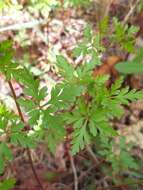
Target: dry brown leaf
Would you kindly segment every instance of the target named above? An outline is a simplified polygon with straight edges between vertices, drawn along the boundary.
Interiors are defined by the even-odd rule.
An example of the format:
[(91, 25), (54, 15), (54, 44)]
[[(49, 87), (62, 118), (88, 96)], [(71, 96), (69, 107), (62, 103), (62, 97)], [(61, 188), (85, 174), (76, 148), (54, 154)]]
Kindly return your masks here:
[(95, 77), (99, 75), (108, 74), (114, 74), (112, 75), (116, 74), (117, 74), (117, 73), (114, 68), (114, 65), (118, 63), (118, 62), (122, 59), (116, 56), (111, 56), (109, 57), (108, 57), (106, 61), (98, 68), (94, 70), (93, 75)]

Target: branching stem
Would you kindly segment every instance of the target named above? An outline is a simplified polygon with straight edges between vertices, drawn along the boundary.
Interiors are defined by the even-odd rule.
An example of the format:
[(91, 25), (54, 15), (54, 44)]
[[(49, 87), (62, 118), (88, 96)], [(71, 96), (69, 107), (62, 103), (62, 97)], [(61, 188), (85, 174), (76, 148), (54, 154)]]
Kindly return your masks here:
[(99, 162), (97, 158), (96, 157), (95, 153), (94, 153), (89, 145), (87, 145), (86, 148), (87, 151), (90, 155), (95, 163), (98, 164)]
[(71, 154), (70, 153), (69, 151), (69, 153), (70, 155), (68, 156), (70, 157), (71, 167), (73, 171), (74, 177), (74, 190), (78, 190), (78, 178), (76, 168), (74, 162), (74, 160)]
[[(37, 173), (34, 167), (33, 161), (31, 155), (30, 149), (29, 148), (25, 149), (27, 150), (27, 153), (29, 160), (30, 165), (34, 176), (36, 180), (38, 185), (39, 185), (40, 190), (44, 190), (43, 185), (41, 183)], [(12, 95), (14, 99), (18, 112), (22, 122), (25, 123), (24, 117), (22, 113), (21, 109), (17, 101), (17, 99), (15, 91), (11, 82), (12, 81), (8, 81), (8, 83), (12, 93)]]

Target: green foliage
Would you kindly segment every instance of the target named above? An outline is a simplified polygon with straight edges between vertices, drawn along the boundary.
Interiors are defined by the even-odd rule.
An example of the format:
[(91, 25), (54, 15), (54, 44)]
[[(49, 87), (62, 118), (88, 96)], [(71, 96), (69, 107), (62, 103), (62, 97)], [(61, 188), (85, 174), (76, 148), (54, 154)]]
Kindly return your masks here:
[[(58, 0), (32, 0), (28, 1), (26, 5), (29, 11), (33, 13), (36, 12), (38, 12), (42, 14), (42, 16), (47, 17), (48, 17), (50, 12), (54, 9), (60, 5), (60, 1)], [(13, 2), (10, 0), (0, 0), (0, 11), (7, 9), (9, 10), (14, 9), (14, 10), (17, 9), (22, 9), (23, 7), (21, 3), (22, 2)]]
[(64, 0), (65, 5), (79, 6), (86, 6), (90, 4), (91, 0)]
[(6, 9), (10, 10), (14, 9), (12, 10), (19, 9), (21, 8), (21, 5), (17, 3), (14, 3), (10, 0), (0, 0), (0, 11), (2, 11)]
[(10, 8), (12, 5), (11, 1), (9, 0), (0, 0), (0, 11), (1, 11), (6, 8)]
[(7, 5), (5, 1), (1, 0), (0, 3), (0, 11), (4, 9)]
[(0, 173), (3, 173), (5, 164), (4, 161), (7, 160), (12, 160), (12, 154), (10, 150), (6, 144), (6, 143), (1, 142), (0, 147)]
[(61, 75), (70, 80), (71, 79), (73, 78), (74, 72), (74, 67), (73, 69), (72, 65), (68, 64), (67, 60), (62, 56), (58, 56), (57, 59), (57, 65), (59, 69), (59, 71), (61, 74)]
[(12, 190), (13, 187), (14, 189), (15, 181), (14, 179), (7, 179), (1, 182), (0, 183), (0, 189), (3, 190)]
[(130, 152), (132, 145), (127, 143), (126, 142), (124, 137), (120, 137), (117, 142), (117, 139), (116, 142), (108, 139), (103, 136), (102, 136), (100, 140), (100, 146), (99, 144), (100, 150), (97, 152), (101, 155), (105, 158), (106, 158), (107, 161), (111, 163), (112, 169), (112, 171), (109, 167), (110, 173), (108, 170), (108, 174), (111, 173), (112, 177), (116, 175), (117, 174), (123, 174), (126, 170), (126, 172), (130, 170), (137, 171), (135, 170), (139, 169), (139, 165), (138, 165), (136, 160), (133, 157)]
[(113, 42), (117, 44), (120, 44), (121, 48), (129, 52), (132, 52), (134, 50), (135, 38), (135, 34), (138, 32), (139, 28), (135, 26), (131, 25), (130, 28), (126, 23), (125, 27), (120, 21), (119, 22), (117, 18), (115, 18), (113, 19), (114, 29), (114, 34), (113, 32), (111, 39), (112, 37)]
[[(72, 149), (73, 154), (78, 152), (86, 146), (84, 145), (91, 143), (91, 139), (96, 136), (98, 130), (102, 135), (109, 136), (113, 136), (117, 135), (116, 131), (109, 125), (109, 120), (115, 117), (121, 117), (123, 113), (122, 104), (128, 105), (130, 101), (134, 101), (143, 97), (143, 94), (134, 90), (129, 91), (129, 87), (121, 88), (123, 79), (122, 78), (118, 80), (112, 85), (111, 89), (106, 88), (105, 83), (109, 78), (106, 76), (101, 76), (94, 79), (91, 74), (92, 66), (90, 69), (89, 64), (91, 63), (86, 63), (80, 66), (73, 71), (73, 67), (69, 66), (65, 59), (58, 55), (57, 60), (59, 66), (59, 61), (63, 60), (60, 65), (60, 68), (68, 68), (70, 75), (65, 75), (65, 73), (61, 72), (62, 76), (66, 78), (61, 85), (62, 89), (61, 95), (60, 90), (56, 93), (59, 100), (59, 104), (56, 104), (56, 108), (58, 107), (60, 113), (60, 109), (64, 109), (67, 107), (63, 107), (63, 103), (68, 100), (68, 111), (64, 110), (63, 118), (67, 124), (73, 125), (74, 130), (72, 144), (73, 144)], [(69, 104), (72, 97), (71, 112), (69, 112)], [(84, 89), (80, 93), (76, 93), (78, 88)], [(90, 101), (86, 100), (86, 92), (88, 94)], [(74, 84), (76, 90), (74, 93), (74, 88), (70, 83)], [(82, 72), (84, 66), (86, 72)], [(70, 88), (67, 92), (67, 84)], [(75, 106), (73, 109), (72, 107), (74, 102)], [(59, 89), (59, 85), (57, 85), (54, 90), (58, 87)], [(53, 98), (51, 96), (51, 101)], [(72, 98), (74, 95), (74, 99)]]
[(11, 143), (14, 145), (20, 145), (23, 147), (30, 147), (30, 148), (34, 147), (33, 140), (28, 134), (23, 131), (24, 127), (24, 125), (20, 120), (18, 116), (17, 116), (13, 113), (7, 110), (5, 106), (1, 104), (0, 105), (0, 119), (1, 117), (0, 124), (0, 139), (2, 139), (0, 142), (0, 173), (3, 173), (5, 164), (5, 162), (12, 160), (13, 157), (12, 154), (11, 150), (9, 148), (9, 143)]
[[(102, 139), (102, 146), (99, 153), (105, 157), (112, 165), (114, 171), (118, 171), (118, 170), (122, 163), (124, 169), (128, 169), (132, 168), (137, 169), (134, 160), (126, 150), (126, 147), (122, 140), (120, 144), (119, 143), (120, 156), (115, 155), (113, 149), (115, 146), (113, 139), (118, 136), (118, 131), (112, 126), (110, 121), (115, 118), (119, 118), (124, 114), (123, 107), (125, 105), (129, 105), (130, 102), (143, 98), (143, 92), (135, 90), (130, 90), (129, 87), (122, 87), (123, 78), (118, 79), (109, 89), (106, 84), (109, 79), (108, 75), (93, 77), (92, 71), (97, 65), (101, 64), (100, 57), (104, 50), (100, 42), (100, 37), (98, 33), (95, 37), (93, 34), (90, 26), (87, 26), (84, 31), (84, 40), (75, 49), (73, 53), (75, 57), (80, 56), (84, 56), (84, 61), (79, 65), (75, 67), (68, 62), (66, 58), (61, 55), (57, 55), (57, 66), (62, 80), (52, 88), (50, 100), (47, 100), (48, 93), (46, 87), (41, 87), (40, 81), (37, 78), (35, 81), (33, 74), (26, 68), (16, 62), (13, 57), (12, 44), (8, 41), (3, 42), (0, 46), (0, 71), (6, 78), (9, 82), (13, 79), (23, 86), (23, 92), (24, 96), (15, 100), (26, 117), (26, 123), (22, 121), (20, 117), (16, 115), (1, 104), (0, 109), (1, 122), (0, 125), (0, 137), (5, 137), (4, 140), (0, 140), (0, 162), (1, 174), (4, 170), (5, 162), (12, 160), (12, 152), (9, 148), (9, 143), (19, 146), (33, 148), (37, 143), (46, 141), (51, 152), (54, 152), (59, 143), (64, 142), (66, 134), (67, 127), (71, 127), (72, 131), (71, 136), (71, 150), (73, 155), (84, 149), (89, 144), (93, 144), (98, 137)], [(122, 39), (126, 33), (120, 34), (120, 25), (118, 22), (116, 31), (118, 38)], [(130, 33), (128, 27), (124, 32)], [(140, 55), (135, 59), (140, 60)], [(30, 129), (26, 129), (27, 125)]]
[(47, 17), (49, 16), (49, 14), (51, 11), (52, 10), (56, 7), (60, 5), (59, 1), (57, 0), (30, 0), (29, 4), (28, 5), (29, 10), (32, 12), (38, 11), (38, 12), (42, 14), (42, 16)]
[(143, 74), (143, 62), (142, 64), (143, 58), (143, 48), (140, 48), (140, 49), (137, 53), (135, 57), (135, 58), (132, 59), (134, 60), (121, 62), (116, 65), (116, 69), (120, 72), (124, 74)]
[(141, 1), (140, 1), (137, 8), (138, 12), (141, 12), (143, 9), (143, 2)]
[[(143, 94), (140, 92), (136, 92), (135, 90), (129, 91), (129, 88), (121, 88), (121, 84), (122, 79), (116, 81), (116, 83), (112, 85), (111, 89), (106, 88), (105, 85), (105, 78), (103, 75), (101, 78), (100, 76), (100, 81), (103, 80), (103, 83), (99, 83), (99, 77), (92, 81), (87, 81), (87, 83), (83, 85), (85, 86), (86, 84), (86, 91), (84, 91), (89, 93), (90, 100), (91, 101), (87, 102), (86, 97), (83, 96), (77, 97), (76, 103), (76, 107), (72, 111), (70, 114), (66, 114), (66, 122), (69, 124), (73, 124), (74, 129), (73, 138), (72, 145), (73, 143), (73, 151), (72, 149), (73, 154), (74, 154), (80, 151), (79, 150), (84, 148), (86, 144), (90, 144), (92, 139), (97, 135), (97, 130), (101, 135), (113, 137), (112, 136), (117, 136), (117, 132), (110, 126), (109, 121), (115, 117), (121, 118), (119, 117), (121, 117), (123, 113), (122, 104), (128, 105), (130, 101), (133, 101), (139, 99), (143, 97)], [(106, 79), (107, 81), (107, 76)], [(79, 83), (81, 82), (80, 80)]]
[(100, 55), (104, 50), (103, 46), (101, 46), (100, 39), (100, 35), (98, 34), (96, 34), (95, 37), (92, 31), (92, 29), (90, 25), (87, 25), (85, 29), (84, 30), (84, 38), (83, 43), (82, 41), (79, 45), (78, 43), (78, 47), (75, 48), (73, 52), (73, 56), (78, 57), (78, 56), (82, 56), (86, 57), (89, 56), (89, 66), (93, 68), (96, 66), (94, 65), (99, 65), (101, 63), (100, 60)]
[(104, 37), (108, 37), (108, 33), (110, 32), (109, 17), (107, 16), (105, 17), (100, 21), (99, 26), (100, 34), (100, 38), (103, 39)]

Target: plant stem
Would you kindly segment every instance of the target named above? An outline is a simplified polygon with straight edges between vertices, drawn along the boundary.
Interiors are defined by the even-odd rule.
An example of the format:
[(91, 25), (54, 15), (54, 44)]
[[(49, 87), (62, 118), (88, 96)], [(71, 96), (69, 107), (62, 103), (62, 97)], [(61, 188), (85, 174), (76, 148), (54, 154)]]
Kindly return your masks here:
[(95, 163), (98, 164), (99, 162), (97, 158), (96, 157), (95, 153), (94, 153), (89, 145), (87, 145), (86, 148), (87, 151), (90, 155)]
[(134, 12), (136, 8), (140, 1), (141, 0), (136, 0), (136, 1), (131, 7), (128, 13), (125, 17), (122, 23), (124, 25), (127, 23), (130, 17)]
[(110, 187), (105, 187), (104, 190), (110, 190), (118, 188), (125, 186), (137, 185), (142, 184), (143, 184), (143, 180), (136, 180), (138, 181), (134, 181), (127, 183), (117, 185), (109, 186)]
[(76, 168), (75, 166), (73, 156), (72, 158), (70, 151), (69, 154), (71, 165), (73, 171), (74, 177), (74, 190), (78, 190), (78, 178)]
[[(40, 190), (44, 190), (43, 185), (41, 183), (37, 173), (34, 167), (33, 161), (31, 155), (30, 149), (28, 148), (26, 148), (28, 157), (29, 158), (29, 162), (34, 176), (36, 180), (38, 185), (39, 185)], [(11, 82), (12, 81), (8, 81), (8, 83), (12, 93), (12, 95), (14, 99), (18, 112), (22, 122), (25, 123), (24, 117), (22, 113), (21, 109), (17, 101), (17, 99), (15, 91)]]
[(65, 146), (67, 153), (68, 159), (70, 162), (73, 173), (74, 179), (74, 183), (73, 181), (74, 186), (74, 190), (78, 190), (78, 177), (75, 164), (74, 161), (74, 159), (69, 148), (68, 144), (70, 144), (70, 139), (68, 137), (68, 129), (67, 131), (66, 138), (66, 142)]

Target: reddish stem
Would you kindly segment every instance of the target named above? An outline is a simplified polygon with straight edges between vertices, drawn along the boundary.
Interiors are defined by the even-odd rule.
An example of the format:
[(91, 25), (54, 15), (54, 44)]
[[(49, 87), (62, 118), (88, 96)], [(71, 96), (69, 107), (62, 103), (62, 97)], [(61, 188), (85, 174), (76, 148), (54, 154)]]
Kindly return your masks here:
[[(29, 160), (30, 165), (34, 176), (36, 180), (38, 185), (39, 185), (40, 190), (44, 190), (42, 183), (41, 183), (37, 173), (35, 169), (31, 155), (30, 149), (29, 148), (25, 149), (27, 150), (27, 153)], [(15, 91), (11, 82), (12, 81), (8, 81), (9, 86), (11, 90), (15, 103), (20, 117), (22, 122), (25, 123), (24, 117), (22, 113), (21, 109), (17, 101), (17, 99)]]

